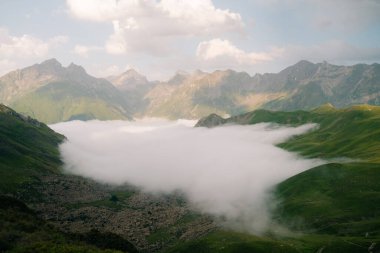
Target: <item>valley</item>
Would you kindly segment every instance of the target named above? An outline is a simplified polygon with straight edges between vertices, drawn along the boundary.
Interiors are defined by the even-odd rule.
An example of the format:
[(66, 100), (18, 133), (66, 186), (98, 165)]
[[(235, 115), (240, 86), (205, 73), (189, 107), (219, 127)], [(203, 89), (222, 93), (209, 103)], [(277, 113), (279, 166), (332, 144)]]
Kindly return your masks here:
[[(53, 243), (59, 247), (84, 247), (76, 245), (88, 245), (82, 240), (73, 240), (71, 234), (76, 234), (75, 238), (85, 238), (88, 231), (111, 232), (132, 243), (140, 252), (194, 252), (195, 248), (202, 252), (266, 252), (270, 250), (274, 252), (315, 252), (322, 249), (326, 252), (364, 252), (379, 241), (379, 216), (378, 161), (379, 154), (378, 131), (379, 109), (375, 106), (359, 106), (343, 109), (336, 109), (329, 104), (311, 111), (285, 112), (275, 112), (259, 110), (225, 119), (212, 115), (199, 121), (197, 126), (214, 127), (221, 124), (252, 124), (266, 122), (296, 126), (311, 122), (320, 124), (318, 129), (292, 138), (278, 145), (282, 148), (296, 152), (308, 157), (332, 159), (330, 163), (316, 167), (294, 176), (279, 184), (272, 192), (279, 202), (273, 213), (273, 219), (291, 229), (296, 234), (282, 235), (270, 234), (257, 236), (232, 231), (223, 227), (211, 216), (197, 213), (181, 194), (153, 195), (145, 193), (131, 185), (115, 186), (101, 184), (89, 179), (63, 173), (58, 152), (58, 144), (64, 141), (64, 137), (52, 131), (42, 123), (21, 115), (3, 105), (1, 108), (1, 131), (3, 135), (2, 154), (14, 154), (2, 157), (2, 193), (22, 201), (37, 214), (36, 222), (45, 222), (64, 239), (37, 237), (37, 243), (17, 243), (18, 247), (3, 236), (0, 241), (9, 241), (2, 246), (22, 252)], [(25, 134), (22, 140), (5, 134), (11, 129), (18, 129)], [(38, 232), (34, 229), (25, 231), (21, 233), (31, 236)], [(329, 133), (334, 135), (342, 134), (336, 138), (325, 138)], [(335, 148), (337, 141), (341, 141), (339, 150)], [(2, 235), (7, 237), (10, 230), (5, 230)], [(103, 248), (92, 244), (95, 251)], [(18, 242), (20, 236), (13, 238), (13, 243)], [(34, 155), (41, 152), (50, 155)], [(363, 130), (370, 128), (374, 130), (367, 132)], [(102, 234), (102, 238), (108, 238)]]
[(289, 0), (285, 1), (273, 0), (50, 0), (0, 0), (0, 253), (380, 253), (380, 0)]

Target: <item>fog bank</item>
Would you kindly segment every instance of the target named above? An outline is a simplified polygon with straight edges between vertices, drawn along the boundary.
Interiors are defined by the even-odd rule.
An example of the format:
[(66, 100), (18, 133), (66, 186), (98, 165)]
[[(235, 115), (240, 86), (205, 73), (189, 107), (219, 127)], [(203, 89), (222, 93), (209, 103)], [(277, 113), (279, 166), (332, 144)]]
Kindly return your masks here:
[(301, 158), (274, 145), (294, 136), (305, 132), (316, 126), (311, 124), (294, 128), (284, 127), (274, 127), (267, 124), (259, 124), (248, 126), (227, 126), (215, 128), (192, 128), (195, 122), (182, 120), (174, 122), (159, 120), (145, 120), (136, 122), (116, 121), (75, 121), (56, 124), (51, 126), (56, 131), (65, 135), (69, 139), (59, 147), (67, 170), (72, 173), (88, 177), (102, 182), (116, 184), (128, 183), (141, 187), (144, 191), (169, 193), (178, 190), (182, 191), (191, 203), (201, 211), (223, 217), (231, 224), (243, 224), (244, 228), (252, 232), (261, 232), (268, 228), (270, 221), (268, 210), (270, 207), (268, 190), (278, 183), (298, 173), (320, 164), (320, 161)]

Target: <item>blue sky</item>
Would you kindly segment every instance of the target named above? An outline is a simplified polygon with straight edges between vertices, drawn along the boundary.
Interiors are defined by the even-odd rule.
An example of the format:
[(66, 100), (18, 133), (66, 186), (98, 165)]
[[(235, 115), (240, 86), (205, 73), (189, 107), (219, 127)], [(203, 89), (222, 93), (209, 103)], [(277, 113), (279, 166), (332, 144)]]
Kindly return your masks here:
[(375, 0), (207, 0), (48, 0), (0, 0), (0, 74), (54, 57), (65, 65), (72, 62), (84, 66), (91, 75), (104, 76), (119, 74), (129, 68), (134, 68), (152, 79), (166, 79), (179, 70), (192, 71), (196, 69), (211, 71), (218, 69), (233, 69), (250, 73), (276, 72), (303, 59), (315, 62), (327, 61), (336, 64), (374, 63), (380, 61), (380, 1)]

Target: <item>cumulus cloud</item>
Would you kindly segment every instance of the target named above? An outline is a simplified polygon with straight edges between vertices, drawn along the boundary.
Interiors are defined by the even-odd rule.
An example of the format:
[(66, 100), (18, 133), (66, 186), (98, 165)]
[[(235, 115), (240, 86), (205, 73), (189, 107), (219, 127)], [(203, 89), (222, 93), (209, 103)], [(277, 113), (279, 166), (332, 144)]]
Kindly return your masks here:
[(62, 44), (66, 43), (69, 39), (65, 36), (57, 36), (53, 37), (46, 41), (37, 38), (30, 35), (25, 34), (19, 37), (10, 35), (7, 29), (0, 27), (0, 58), (11, 58), (15, 57), (18, 58), (37, 57), (41, 57), (46, 56), (50, 49)]
[(50, 126), (55, 130), (67, 136), (68, 140), (60, 146), (66, 169), (70, 172), (107, 183), (116, 184), (128, 183), (138, 186), (145, 191), (157, 193), (170, 193), (178, 190), (184, 193), (188, 200), (201, 211), (224, 218), (233, 225), (239, 224), (246, 230), (253, 232), (263, 232), (268, 228), (270, 221), (267, 203), (270, 189), (278, 183), (291, 176), (317, 165), (319, 161), (302, 159), (293, 154), (276, 147), (274, 144), (281, 142), (292, 136), (310, 130), (315, 125), (307, 125), (295, 128), (275, 127), (265, 124), (249, 126), (228, 126), (211, 129), (203, 128), (193, 128), (194, 121), (183, 121), (171, 122), (150, 120), (133, 122), (113, 121), (104, 122), (98, 121), (82, 122), (78, 121), (61, 123)]
[(257, 64), (257, 63), (271, 61), (282, 55), (284, 49), (280, 48), (272, 48), (272, 50), (268, 52), (246, 52), (238, 48), (229, 41), (217, 38), (208, 41), (204, 41), (199, 44), (197, 48), (196, 54), (198, 59), (211, 65), (218, 67), (226, 67), (247, 66)]
[(17, 36), (11, 35), (7, 29), (3, 27), (0, 27), (0, 75), (4, 74), (18, 67), (23, 66), (28, 63), (34, 63), (35, 61), (48, 56), (52, 49), (54, 49), (68, 42), (68, 37), (60, 35), (61, 36), (55, 36), (46, 40), (42, 40), (36, 37), (26, 34), (21, 36)]
[(140, 1), (134, 0), (84, 0), (80, 1), (72, 0), (67, 0), (67, 6), (71, 15), (77, 18), (97, 22), (105, 22), (112, 23), (114, 32), (109, 38), (106, 43), (106, 49), (109, 53), (116, 54), (123, 54), (129, 51), (141, 51), (158, 54), (164, 46), (173, 41), (173, 38), (195, 36), (207, 36), (215, 34), (219, 34), (231, 31), (242, 31), (243, 23), (240, 14), (231, 11), (227, 9), (219, 9), (215, 7), (211, 0), (194, 0), (190, 1), (182, 0), (163, 0), (159, 1), (151, 0)]

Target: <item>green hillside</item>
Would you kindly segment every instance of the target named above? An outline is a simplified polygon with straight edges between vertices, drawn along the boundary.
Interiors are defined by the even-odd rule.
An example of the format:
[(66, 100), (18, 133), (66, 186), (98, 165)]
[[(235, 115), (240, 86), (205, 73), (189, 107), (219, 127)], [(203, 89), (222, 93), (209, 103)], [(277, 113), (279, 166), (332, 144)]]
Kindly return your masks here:
[(119, 119), (122, 120), (128, 120), (132, 118), (130, 110), (130, 104), (111, 83), (104, 79), (92, 77), (80, 66), (74, 64), (64, 67), (55, 59), (50, 59), (39, 64), (13, 71), (1, 77), (0, 78), (0, 103), (10, 106), (20, 113), (27, 115), (48, 124), (71, 120), (88, 120), (92, 119), (107, 120)]
[(86, 252), (87, 253), (116, 253), (127, 252), (134, 253), (138, 251), (129, 242), (118, 236), (108, 233), (100, 233), (96, 231), (92, 231), (86, 234), (69, 234), (63, 233), (38, 217), (34, 211), (30, 209), (23, 203), (18, 200), (8, 196), (0, 195), (0, 252), (19, 253), (37, 252), (41, 253), (45, 252), (68, 253)]
[(36, 176), (40, 173), (57, 173), (61, 163), (59, 155), (58, 144), (65, 138), (61, 135), (56, 133), (44, 124), (28, 117), (22, 116), (11, 109), (0, 104), (0, 192), (13, 192), (20, 188), (19, 186), (30, 181), (37, 180)]
[[(280, 238), (281, 243), (285, 246), (292, 246), (282, 251), (277, 251), (275, 241), (261, 252), (308, 252), (368, 252), (368, 248), (375, 242), (379, 245), (380, 239), (380, 140), (380, 107), (364, 105), (356, 106), (344, 109), (337, 109), (327, 104), (312, 111), (278, 112), (259, 110), (226, 119), (222, 119), (212, 115), (201, 120), (197, 125), (210, 127), (227, 123), (252, 124), (267, 122), (285, 125), (296, 126), (308, 123), (319, 123), (318, 128), (305, 134), (293, 137), (278, 146), (308, 157), (327, 159), (327, 164), (319, 166), (294, 176), (279, 184), (272, 192), (279, 203), (272, 217), (280, 223), (305, 235), (292, 238)], [(260, 252), (252, 249), (260, 242), (254, 243), (254, 237), (242, 244), (243, 236), (237, 237), (231, 232), (226, 232), (221, 239), (217, 233), (208, 237), (181, 247), (178, 252), (189, 252), (190, 247), (202, 245), (210, 248), (209, 252)], [(220, 251), (215, 248), (220, 246), (225, 251)], [(372, 252), (378, 252), (378, 245)], [(234, 245), (229, 238), (233, 238)]]
[(0, 252), (85, 252), (93, 253), (108, 252), (137, 252), (133, 245), (126, 240), (114, 234), (95, 231), (84, 233), (63, 233), (53, 226), (40, 218), (37, 214), (17, 198), (36, 204), (41, 204), (48, 202), (38, 188), (42, 186), (41, 177), (53, 177), (61, 174), (60, 168), (62, 164), (59, 156), (58, 144), (64, 140), (64, 136), (56, 133), (45, 125), (31, 118), (20, 115), (11, 109), (0, 104)]
[(12, 102), (11, 107), (22, 113), (30, 116), (48, 124), (62, 121), (75, 120), (85, 120), (96, 119), (103, 120), (122, 119), (127, 120), (128, 118), (123, 109), (118, 107), (116, 103), (106, 97), (99, 96), (94, 96), (89, 92), (87, 88), (67, 82), (57, 82), (55, 83), (51, 83), (21, 97)]

